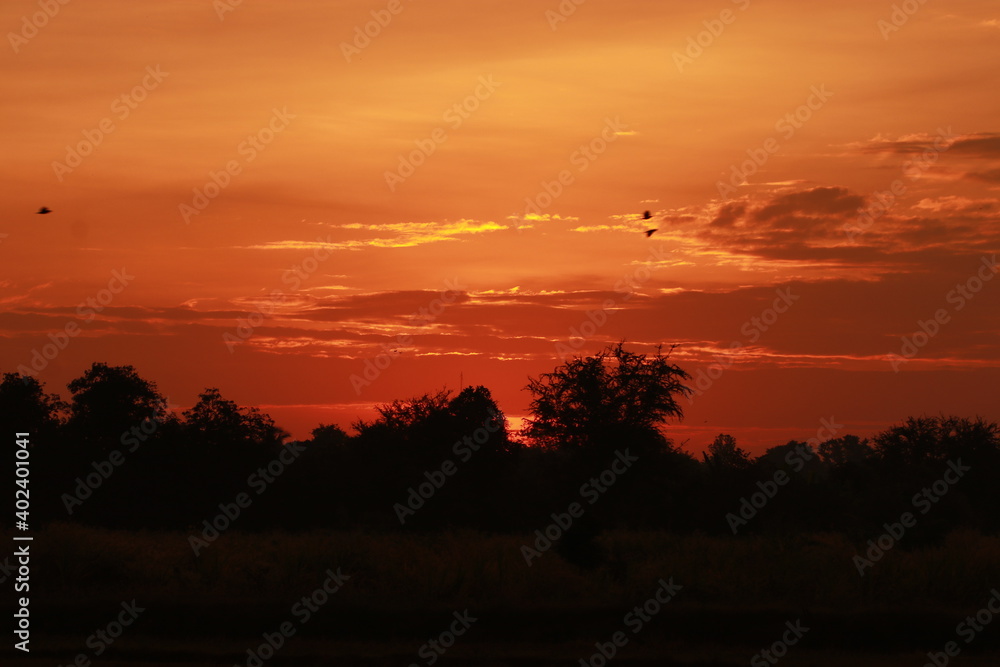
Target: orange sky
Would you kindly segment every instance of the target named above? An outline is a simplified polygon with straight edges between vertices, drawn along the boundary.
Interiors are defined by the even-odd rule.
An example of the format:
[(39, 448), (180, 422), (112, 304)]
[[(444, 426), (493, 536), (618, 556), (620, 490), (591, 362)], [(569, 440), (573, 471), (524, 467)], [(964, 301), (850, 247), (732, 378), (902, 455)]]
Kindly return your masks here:
[[(190, 406), (207, 385), (243, 405), (259, 405), (298, 438), (322, 421), (348, 425), (375, 404), (465, 383), (486, 384), (511, 418), (526, 414), (526, 379), (560, 364), (558, 342), (587, 353), (624, 338), (636, 352), (677, 343), (673, 359), (690, 373), (712, 373), (672, 436), (695, 452), (724, 431), (752, 450), (812, 436), (831, 417), (847, 432), (866, 434), (913, 414), (941, 412), (998, 419), (1000, 288), (989, 262), (1000, 245), (1000, 72), (1000, 12), (987, 0), (924, 3), (911, 17), (881, 2), (803, 3), (790, 0), (585, 2), (563, 17), (556, 1), (453, 2), (181, 1), (66, 3), (15, 0), (0, 5), (3, 137), (0, 243), (0, 370), (26, 368), (55, 332), (73, 331), (64, 349), (34, 370), (50, 391), (61, 392), (94, 361), (134, 365), (178, 405)], [(902, 339), (938, 315), (938, 329), (905, 359)], [(386, 366), (368, 383), (358, 382), (368, 360)], [(644, 237), (643, 209), (653, 210), (656, 235)], [(603, 321), (584, 342), (570, 332)]]

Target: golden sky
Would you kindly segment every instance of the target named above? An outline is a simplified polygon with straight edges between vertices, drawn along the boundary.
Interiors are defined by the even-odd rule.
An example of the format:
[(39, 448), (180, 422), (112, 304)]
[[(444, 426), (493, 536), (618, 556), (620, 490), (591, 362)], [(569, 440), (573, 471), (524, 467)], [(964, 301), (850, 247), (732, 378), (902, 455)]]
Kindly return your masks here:
[(376, 404), (467, 383), (487, 385), (516, 426), (528, 406), (527, 378), (553, 369), (563, 352), (590, 353), (623, 338), (635, 352), (678, 344), (672, 358), (702, 382), (673, 438), (696, 451), (725, 431), (753, 450), (811, 436), (831, 417), (847, 431), (865, 435), (910, 415), (948, 413), (999, 419), (995, 388), (1000, 378), (1000, 285), (992, 259), (1000, 246), (1000, 11), (989, 1), (809, 3), (777, 0), (695, 2), (345, 1), (184, 0), (149, 3), (10, 0), (0, 5), (3, 142), (0, 236), (0, 371), (31, 368), (50, 390), (69, 395), (64, 385), (95, 361), (133, 365), (176, 404), (189, 407), (207, 385), (244, 405), (259, 405), (298, 438), (323, 421), (348, 425)]

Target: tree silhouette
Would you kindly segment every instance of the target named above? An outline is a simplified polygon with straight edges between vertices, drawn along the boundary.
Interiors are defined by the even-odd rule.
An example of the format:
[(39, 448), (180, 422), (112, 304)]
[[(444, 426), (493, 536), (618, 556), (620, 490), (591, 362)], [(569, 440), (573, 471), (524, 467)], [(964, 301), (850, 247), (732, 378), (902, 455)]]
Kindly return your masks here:
[(121, 434), (149, 419), (164, 421), (167, 414), (167, 401), (158, 391), (155, 384), (140, 377), (132, 365), (110, 366), (105, 363), (95, 363), (82, 376), (73, 380), (67, 385), (73, 395), (68, 426), (70, 433), (81, 442), (100, 443), (100, 448), (109, 449), (118, 446)]
[(505, 416), (486, 387), (481, 386), (467, 387), (448, 403), (448, 410), (453, 421), (452, 428), (456, 438), (471, 439), (477, 453), (482, 452), (487, 456), (511, 452), (515, 446), (509, 439)]
[(819, 445), (819, 456), (824, 463), (835, 469), (843, 468), (853, 464), (860, 465), (867, 461), (875, 453), (867, 439), (862, 439), (854, 435), (846, 435), (846, 436), (825, 441)]
[(990, 455), (1000, 449), (1000, 429), (996, 423), (987, 422), (980, 418), (973, 420), (965, 418), (941, 416), (909, 418), (902, 424), (877, 434), (874, 439), (874, 449), (883, 461), (899, 465), (920, 465), (930, 463), (939, 463), (951, 458), (964, 455), (977, 458)]
[(321, 424), (310, 432), (312, 436), (311, 445), (330, 448), (338, 448), (342, 447), (347, 443), (349, 436), (343, 429), (334, 424)]
[(415, 431), (425, 427), (428, 423), (439, 419), (446, 414), (450, 392), (442, 390), (435, 394), (427, 394), (407, 400), (395, 400), (390, 403), (376, 406), (379, 417), (371, 421), (357, 420), (352, 425), (360, 437), (365, 438), (374, 436), (383, 437), (399, 436), (407, 438)]
[(738, 472), (750, 469), (753, 464), (749, 452), (737, 446), (736, 440), (733, 436), (726, 434), (719, 434), (703, 454), (703, 460), (710, 470), (717, 472), (733, 471)]
[(33, 376), (23, 376), (18, 373), (5, 373), (0, 384), (0, 428), (5, 434), (28, 431), (32, 437), (40, 441), (51, 441), (56, 431), (60, 426), (68, 406), (55, 394), (46, 394), (41, 383)]
[(492, 429), (487, 444), (479, 443), (478, 449), (506, 450), (510, 445), (507, 434), (505, 417), (485, 386), (466, 387), (454, 398), (450, 398), (450, 391), (444, 390), (406, 400), (398, 400), (375, 407), (380, 417), (371, 421), (358, 420), (352, 425), (358, 431), (358, 438), (369, 446), (384, 448), (398, 448), (412, 455), (414, 448), (423, 449), (423, 454), (443, 455), (451, 450), (454, 440), (472, 435), (486, 424), (497, 423)]
[[(530, 383), (533, 398), (527, 432), (532, 448), (508, 435), (505, 417), (486, 386), (467, 387), (453, 397), (445, 390), (378, 406), (376, 419), (356, 422), (354, 437), (334, 425), (319, 425), (308, 442), (284, 444), (288, 434), (256, 408), (241, 407), (209, 387), (179, 420), (169, 412), (155, 385), (139, 376), (133, 367), (97, 363), (68, 385), (73, 399), (69, 407), (34, 378), (8, 372), (0, 378), (0, 423), (10, 433), (31, 431), (33, 478), (32, 522), (60, 520), (130, 528), (187, 528), (218, 512), (220, 501), (253, 490), (255, 501), (240, 523), (241, 528), (316, 528), (410, 530), (454, 528), (521, 533), (537, 529), (582, 494), (580, 483), (602, 481), (601, 497), (558, 541), (553, 550), (575, 566), (624, 570), (624, 561), (597, 538), (609, 528), (730, 533), (731, 525), (723, 519), (748, 497), (781, 487), (761, 514), (744, 527), (747, 532), (839, 531), (862, 542), (882, 530), (885, 519), (913, 509), (914, 491), (931, 487), (940, 495), (931, 512), (906, 536), (907, 545), (934, 544), (957, 528), (999, 531), (1000, 426), (990, 421), (952, 416), (910, 418), (864, 440), (850, 434), (818, 443), (791, 441), (753, 457), (730, 436), (721, 433), (698, 459), (672, 445), (659, 430), (668, 419), (683, 416), (676, 399), (689, 391), (682, 383), (689, 377), (659, 350), (648, 356), (627, 352), (621, 342), (587, 358), (574, 358)], [(943, 473), (960, 475), (943, 496), (938, 490)], [(609, 464), (638, 460), (609, 478)], [(67, 494), (79, 496), (68, 514)], [(396, 507), (409, 511), (404, 525)]]
[(205, 446), (224, 448), (231, 445), (246, 444), (265, 445), (279, 443), (288, 437), (287, 433), (275, 425), (273, 419), (255, 408), (240, 408), (235, 402), (223, 398), (218, 388), (207, 388), (199, 397), (198, 403), (183, 414), (183, 426), (188, 435)]
[(684, 414), (676, 398), (691, 391), (682, 382), (690, 377), (686, 372), (671, 363), (659, 347), (653, 357), (626, 351), (622, 342), (604, 349), (591, 357), (575, 357), (553, 371), (530, 380), (527, 388), (534, 396), (530, 406), (532, 417), (526, 421), (525, 434), (538, 445), (549, 448), (568, 448), (580, 450), (602, 450), (615, 443), (634, 443), (638, 446), (664, 447), (668, 444), (658, 429), (670, 418), (681, 418)]

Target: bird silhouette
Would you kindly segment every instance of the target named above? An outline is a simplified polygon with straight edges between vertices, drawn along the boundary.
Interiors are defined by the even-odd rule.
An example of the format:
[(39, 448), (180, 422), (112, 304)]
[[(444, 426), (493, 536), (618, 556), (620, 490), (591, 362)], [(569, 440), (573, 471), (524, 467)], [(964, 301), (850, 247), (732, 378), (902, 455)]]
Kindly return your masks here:
[(39, 209), (36, 214), (46, 214), (51, 213), (51, 210), (44, 206)]
[(643, 220), (648, 220), (652, 218), (652, 213), (648, 210), (646, 210), (643, 215)]
[(657, 229), (650, 229), (643, 232), (645, 233), (647, 237), (651, 237), (653, 233), (654, 233), (659, 230)]

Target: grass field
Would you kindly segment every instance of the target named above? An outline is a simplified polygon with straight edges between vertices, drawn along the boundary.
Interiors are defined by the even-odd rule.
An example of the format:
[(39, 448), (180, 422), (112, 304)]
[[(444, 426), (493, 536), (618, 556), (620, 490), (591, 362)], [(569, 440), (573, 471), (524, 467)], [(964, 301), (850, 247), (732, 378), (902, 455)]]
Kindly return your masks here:
[(1000, 585), (1000, 538), (956, 531), (940, 546), (907, 551), (905, 540), (860, 577), (852, 559), (862, 548), (837, 535), (730, 538), (643, 532), (608, 532), (597, 539), (608, 557), (592, 570), (570, 564), (552, 549), (527, 566), (519, 548), (534, 536), (452, 532), (421, 534), (374, 534), (355, 532), (255, 533), (227, 532), (195, 557), (184, 532), (125, 532), (58, 524), (35, 534), (32, 568), (38, 580), (37, 597), (45, 600), (110, 599), (140, 592), (149, 600), (203, 602), (216, 601), (280, 602), (317, 586), (327, 568), (339, 568), (352, 579), (337, 596), (338, 603), (393, 610), (475, 606), (479, 608), (602, 608), (626, 605), (648, 596), (658, 579), (672, 577), (685, 588), (676, 604), (753, 608), (803, 608), (851, 610), (922, 609), (960, 611), (985, 600), (991, 587)]
[[(77, 653), (87, 653), (86, 638), (113, 618), (122, 601), (135, 600), (147, 610), (101, 659), (101, 664), (245, 664), (246, 651), (287, 620), (295, 623), (296, 633), (269, 664), (327, 664), (334, 655), (345, 664), (429, 664), (416, 654), (422, 644), (448, 627), (452, 612), (468, 609), (479, 620), (442, 659), (442, 664), (576, 664), (623, 627), (624, 615), (653, 596), (662, 577), (683, 587), (622, 650), (615, 664), (746, 665), (754, 654), (780, 638), (785, 622), (800, 619), (811, 629), (782, 664), (923, 665), (927, 652), (956, 639), (955, 625), (984, 606), (992, 588), (1000, 586), (1000, 538), (965, 532), (953, 534), (940, 546), (908, 551), (902, 543), (860, 577), (852, 561), (858, 547), (837, 535), (732, 538), (640, 532), (608, 532), (597, 539), (606, 556), (596, 568), (581, 569), (550, 550), (527, 566), (519, 550), (530, 536), (450, 532), (426, 534), (378, 534), (326, 531), (299, 533), (225, 533), (196, 557), (182, 532), (122, 532), (58, 524), (36, 533), (32, 548), (32, 611), (35, 619), (34, 656), (67, 665)], [(294, 604), (323, 584), (327, 570), (339, 570), (351, 578), (303, 624), (293, 613)], [(987, 627), (953, 664), (998, 664), (1000, 617), (996, 627)], [(14, 651), (0, 651), (3, 664), (17, 664)]]

